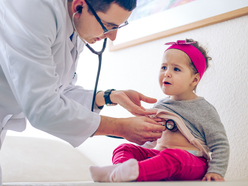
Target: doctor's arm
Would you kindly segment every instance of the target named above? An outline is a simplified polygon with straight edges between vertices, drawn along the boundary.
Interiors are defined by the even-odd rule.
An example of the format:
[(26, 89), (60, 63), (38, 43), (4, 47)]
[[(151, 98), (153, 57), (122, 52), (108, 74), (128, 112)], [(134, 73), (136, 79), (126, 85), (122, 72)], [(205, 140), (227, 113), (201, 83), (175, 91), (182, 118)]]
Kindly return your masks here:
[[(141, 145), (148, 141), (154, 141), (159, 138), (160, 138), (165, 128), (160, 124), (157, 123), (161, 120), (157, 118), (153, 120), (145, 115), (155, 114), (155, 111), (149, 111), (144, 109), (141, 105), (140, 101), (144, 101), (148, 103), (153, 103), (157, 100), (152, 98), (147, 97), (142, 94), (132, 90), (127, 90), (125, 91), (111, 91), (110, 98), (111, 102), (119, 104), (133, 114), (138, 117), (122, 118), (114, 118), (103, 116), (101, 116), (101, 121), (99, 127), (94, 135), (110, 135), (122, 137), (129, 141), (134, 142)], [(105, 92), (99, 92), (96, 96), (96, 105), (99, 107), (104, 105), (105, 101), (103, 96)]]
[[(132, 90), (117, 90), (111, 92), (110, 97), (111, 102), (119, 104), (121, 106), (127, 110), (131, 113), (136, 116), (140, 116), (156, 114), (156, 111), (147, 110), (143, 107), (141, 105), (141, 101), (143, 101), (147, 103), (155, 103), (157, 100), (153, 98), (148, 97), (136, 91)], [(105, 103), (104, 96), (104, 92), (99, 92), (96, 96), (96, 105), (99, 107), (104, 105)]]
[(157, 123), (157, 121), (153, 119), (143, 116), (134, 117), (126, 118), (113, 118), (105, 116), (101, 116), (101, 119), (100, 124), (97, 130), (94, 135), (110, 135), (122, 137), (126, 139), (131, 142), (137, 143), (137, 144), (141, 145), (148, 141), (154, 141), (159, 138), (161, 137), (163, 130), (164, 132), (165, 127)]

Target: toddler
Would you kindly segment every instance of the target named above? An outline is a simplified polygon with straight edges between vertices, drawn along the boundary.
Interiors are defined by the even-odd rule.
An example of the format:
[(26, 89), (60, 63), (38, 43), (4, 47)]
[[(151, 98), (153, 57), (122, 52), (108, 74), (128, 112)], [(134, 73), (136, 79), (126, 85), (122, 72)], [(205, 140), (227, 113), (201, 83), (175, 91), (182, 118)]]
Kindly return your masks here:
[(156, 115), (150, 117), (161, 118), (165, 121), (161, 123), (166, 126), (161, 138), (156, 141), (148, 142), (143, 146), (139, 146), (132, 144), (122, 144), (114, 150), (112, 159), (113, 165), (101, 167), (95, 166), (90, 167), (91, 176), (94, 181), (103, 182), (147, 181), (168, 181), (183, 180), (224, 181), (224, 176), (227, 170), (229, 155), (229, 144), (224, 127), (215, 108), (202, 97), (196, 96), (195, 91), (197, 85), (208, 67), (208, 62), (211, 58), (207, 56), (206, 51), (198, 43), (193, 40), (180, 40), (176, 42), (166, 43), (171, 45), (164, 53), (159, 75), (159, 81), (161, 89), (168, 97), (157, 102), (153, 108), (158, 110)]

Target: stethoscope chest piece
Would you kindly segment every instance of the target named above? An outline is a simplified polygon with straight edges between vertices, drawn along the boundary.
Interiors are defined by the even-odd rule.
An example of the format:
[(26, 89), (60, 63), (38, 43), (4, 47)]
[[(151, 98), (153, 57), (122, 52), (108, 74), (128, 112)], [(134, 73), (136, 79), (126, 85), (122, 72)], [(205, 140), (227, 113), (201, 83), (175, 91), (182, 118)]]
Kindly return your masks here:
[(174, 120), (170, 119), (167, 119), (169, 120), (166, 120), (165, 125), (166, 129), (171, 130), (169, 131), (176, 132), (178, 130), (177, 126)]

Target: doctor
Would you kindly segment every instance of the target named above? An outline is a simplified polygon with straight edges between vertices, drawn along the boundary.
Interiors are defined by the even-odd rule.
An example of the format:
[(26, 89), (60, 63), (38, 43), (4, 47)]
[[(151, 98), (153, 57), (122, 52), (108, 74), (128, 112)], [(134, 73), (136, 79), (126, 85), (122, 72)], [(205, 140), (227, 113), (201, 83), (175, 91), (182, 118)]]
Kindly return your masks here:
[[(91, 44), (106, 38), (111, 40), (115, 40), (118, 29), (124, 25), (136, 5), (136, 0), (52, 0), (0, 0), (0, 108), (1, 146), (7, 130), (23, 131), (26, 125), (25, 118), (28, 119), (32, 126), (66, 141), (75, 147), (79, 146), (89, 137), (95, 135), (113, 135), (123, 137), (132, 142), (140, 144), (160, 138), (164, 127), (157, 124), (157, 122), (144, 116), (153, 112), (145, 111), (139, 102), (144, 101), (150, 103), (156, 102), (156, 100), (145, 96), (133, 90), (123, 91), (107, 91), (104, 98), (104, 92), (99, 92), (96, 96), (94, 112), (90, 112), (93, 91), (74, 85), (76, 80), (76, 69), (78, 56), (82, 52), (84, 44), (79, 38), (74, 30), (72, 23), (73, 14), (77, 12), (74, 17), (75, 26), (80, 36), (86, 41)], [(100, 110), (106, 101), (115, 104), (119, 104), (138, 117), (124, 118), (113, 118), (99, 115)], [(95, 10), (102, 23), (110, 31), (104, 33), (102, 26), (92, 13)], [(89, 9), (90, 4), (94, 10)]]

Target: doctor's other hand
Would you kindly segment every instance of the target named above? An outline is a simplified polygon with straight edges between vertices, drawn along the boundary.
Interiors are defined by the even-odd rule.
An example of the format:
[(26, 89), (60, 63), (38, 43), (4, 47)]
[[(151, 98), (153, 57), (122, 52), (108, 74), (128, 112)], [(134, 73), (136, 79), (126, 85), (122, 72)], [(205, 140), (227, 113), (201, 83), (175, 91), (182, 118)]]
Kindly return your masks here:
[(143, 101), (147, 103), (156, 103), (157, 99), (149, 97), (146, 96), (136, 91), (132, 90), (116, 90), (111, 93), (110, 98), (112, 102), (117, 103), (134, 115), (137, 116), (151, 115), (156, 113), (155, 111), (151, 110), (147, 110), (143, 107), (141, 105), (141, 101)]
[(148, 117), (144, 116), (140, 116), (127, 118), (114, 118), (105, 116), (101, 116), (101, 121), (99, 126), (95, 134), (96, 135), (110, 135), (122, 137), (131, 142), (141, 145), (148, 141), (155, 141), (162, 136), (162, 133), (165, 129), (165, 127), (160, 124), (159, 124), (157, 119), (152, 119)]

